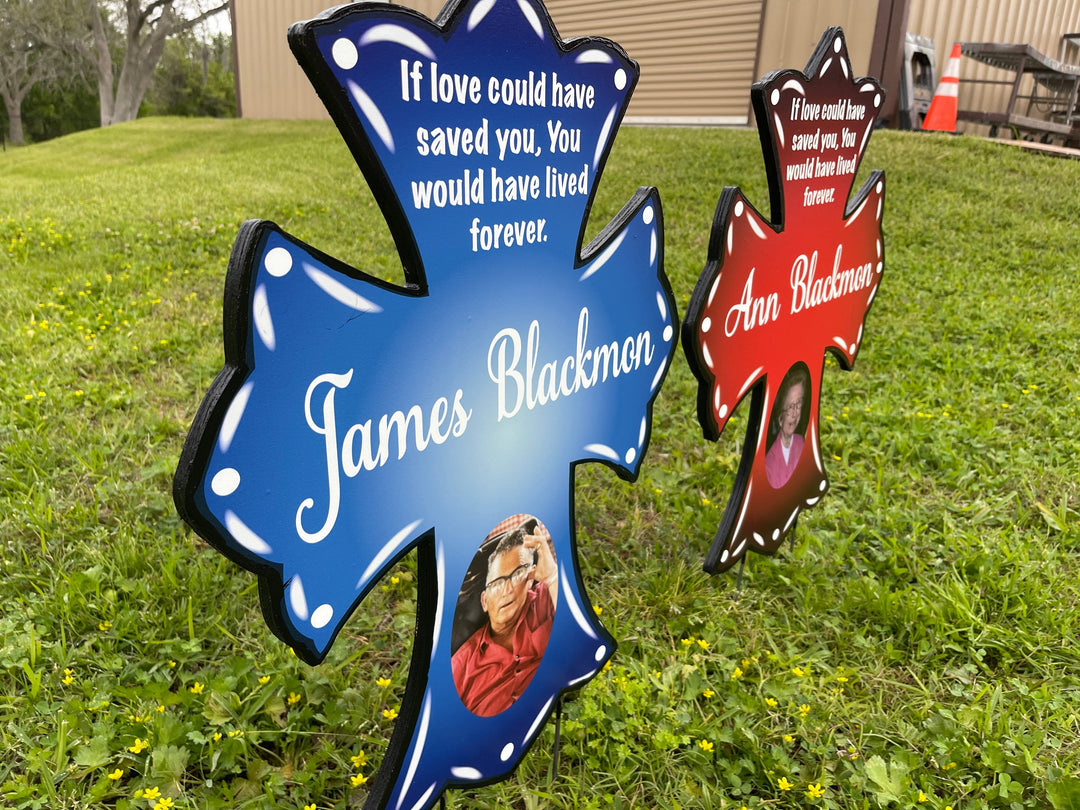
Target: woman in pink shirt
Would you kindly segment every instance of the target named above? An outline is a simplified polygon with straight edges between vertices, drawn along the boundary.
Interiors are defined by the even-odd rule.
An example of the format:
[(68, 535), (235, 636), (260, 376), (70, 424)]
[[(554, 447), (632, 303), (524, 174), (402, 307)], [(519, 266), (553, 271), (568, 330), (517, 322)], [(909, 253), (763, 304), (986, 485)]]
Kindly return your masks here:
[[(798, 431), (803, 419), (803, 405), (809, 393), (809, 372), (801, 362), (790, 369), (781, 384), (770, 420), (770, 432), (776, 434), (766, 454), (765, 465), (767, 479), (771, 486), (778, 489), (785, 485), (795, 470), (804, 445), (804, 438)], [(804, 424), (801, 431), (806, 432)]]

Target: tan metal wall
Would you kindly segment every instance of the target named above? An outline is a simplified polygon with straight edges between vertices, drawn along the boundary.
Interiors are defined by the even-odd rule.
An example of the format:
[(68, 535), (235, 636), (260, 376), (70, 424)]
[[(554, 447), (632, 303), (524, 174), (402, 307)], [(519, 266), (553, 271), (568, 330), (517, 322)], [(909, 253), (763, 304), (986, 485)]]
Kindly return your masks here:
[[(1080, 0), (979, 0), (975, 2), (944, 2), (940, 0), (911, 0), (908, 25), (908, 31), (932, 38), (935, 42), (936, 60), (936, 76), (940, 77), (946, 66), (953, 44), (958, 41), (1027, 43), (1053, 58), (1072, 64), (1080, 64), (1080, 54), (1075, 46), (1066, 45), (1061, 36), (1066, 33), (1080, 32)], [(963, 109), (1005, 110), (1010, 89), (996, 85), (974, 85), (961, 82), (959, 106)], [(961, 60), (961, 79), (1002, 79), (1010, 76), (966, 57)], [(980, 125), (961, 123), (961, 129), (984, 134), (988, 129)], [(1020, 92), (1029, 92), (1029, 80)]]
[(334, 4), (325, 0), (233, 0), (232, 7), (238, 93), (241, 117), (263, 119), (312, 119), (329, 117), (288, 47), (286, 36), (289, 26), (296, 21), (312, 18)]
[[(618, 41), (641, 66), (642, 76), (628, 112), (631, 119), (734, 124), (748, 121), (750, 84), (773, 69), (804, 66), (825, 27), (843, 25), (855, 72), (868, 73), (879, 3), (868, 0), (548, 0), (547, 6), (561, 37), (602, 36)], [(288, 48), (285, 32), (294, 21), (313, 17), (334, 4), (334, 0), (233, 0), (234, 28), (241, 115), (251, 118), (324, 118), (328, 117)], [(1080, 51), (1062, 40), (1062, 33), (1080, 32), (1080, 0), (910, 0), (907, 30), (934, 39), (939, 78), (955, 40), (1025, 42), (1062, 61), (1080, 65)], [(961, 85), (961, 108), (1004, 109), (1007, 88), (992, 86)], [(961, 63), (961, 78), (1000, 78), (1003, 74), (966, 58)], [(399, 2), (432, 18), (442, 10), (445, 0), (406, 0)]]
[[(746, 123), (762, 12), (762, 0), (575, 0), (548, 0), (546, 5), (560, 35), (565, 39), (578, 36), (603, 36), (618, 42), (642, 67), (642, 75), (628, 111), (631, 120), (647, 121), (677, 117), (684, 122), (731, 124)], [(334, 4), (334, 0), (233, 0), (238, 84), (243, 118), (324, 118), (328, 117), (288, 48), (285, 33), (293, 22), (314, 16)], [(444, 7), (444, 0), (407, 0), (398, 3), (434, 18)]]
[(546, 6), (563, 39), (588, 35), (604, 36), (617, 42), (641, 65), (641, 76), (627, 113), (631, 120), (679, 119), (684, 122), (735, 124), (746, 123), (762, 12), (762, 0), (608, 0), (588, 2), (581, 0), (547, 0)]
[(761, 28), (761, 46), (756, 79), (773, 70), (804, 67), (826, 28), (839, 25), (843, 28), (853, 69), (858, 76), (867, 75), (877, 16), (877, 3), (866, 0), (767, 0)]
[[(232, 0), (234, 41), (241, 116), (246, 118), (269, 119), (329, 119), (328, 114), (287, 46), (288, 27), (295, 22), (312, 18), (333, 6), (348, 4), (340, 0)], [(396, 4), (416, 9), (431, 19), (443, 8), (443, 0), (398, 0)]]

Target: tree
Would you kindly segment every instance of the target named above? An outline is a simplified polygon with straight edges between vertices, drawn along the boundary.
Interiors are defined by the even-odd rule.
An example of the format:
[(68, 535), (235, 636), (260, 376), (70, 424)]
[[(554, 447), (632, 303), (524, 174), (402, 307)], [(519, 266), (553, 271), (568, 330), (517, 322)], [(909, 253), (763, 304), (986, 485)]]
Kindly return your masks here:
[(69, 36), (76, 21), (66, 0), (0, 0), (0, 96), (3, 100), (8, 123), (8, 138), (14, 144), (20, 144), (24, 138), (22, 111), (23, 102), (34, 86), (77, 71), (69, 50), (56, 46), (57, 42)]
[(142, 114), (157, 115), (206, 116), (219, 118), (236, 116), (234, 76), (230, 64), (231, 40), (226, 34), (219, 34), (207, 41), (189, 32), (170, 38), (141, 108)]
[[(98, 85), (101, 125), (105, 126), (135, 119), (169, 37), (190, 30), (198, 24), (228, 8), (230, 0), (89, 0), (85, 0), (91, 36), (89, 42), (83, 42), (84, 53), (94, 67)], [(123, 59), (117, 76), (109, 34), (110, 24), (115, 21), (123, 34)]]
[(22, 106), (23, 122), (26, 140), (36, 143), (98, 126), (99, 118), (97, 88), (84, 78), (73, 79), (66, 74), (58, 79), (40, 82), (27, 95)]

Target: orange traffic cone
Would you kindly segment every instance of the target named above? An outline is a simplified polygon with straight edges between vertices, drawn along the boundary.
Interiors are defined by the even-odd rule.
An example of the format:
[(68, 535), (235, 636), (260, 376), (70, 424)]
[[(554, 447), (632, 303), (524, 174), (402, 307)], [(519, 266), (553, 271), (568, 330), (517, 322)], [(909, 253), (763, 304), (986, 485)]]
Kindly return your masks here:
[(959, 64), (961, 56), (961, 43), (955, 43), (945, 70), (937, 87), (926, 115), (922, 123), (922, 130), (944, 131), (952, 133), (956, 131), (957, 121), (959, 77)]

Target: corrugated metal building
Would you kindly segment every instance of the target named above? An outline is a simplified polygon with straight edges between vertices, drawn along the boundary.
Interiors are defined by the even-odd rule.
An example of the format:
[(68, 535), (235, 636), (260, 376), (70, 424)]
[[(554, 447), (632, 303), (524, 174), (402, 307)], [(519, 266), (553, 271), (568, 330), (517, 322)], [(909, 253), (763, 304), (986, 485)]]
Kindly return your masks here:
[[(877, 76), (889, 94), (885, 117), (894, 121), (905, 55), (904, 44), (907, 31), (931, 38), (935, 45), (935, 76), (941, 76), (954, 41), (1026, 42), (1052, 58), (1080, 64), (1080, 51), (1065, 35), (1080, 31), (1080, 0), (877, 0), (620, 0), (547, 0), (546, 5), (562, 38), (597, 34), (617, 41), (641, 66), (641, 77), (628, 112), (629, 122), (739, 125), (749, 123), (749, 87), (754, 81), (773, 69), (803, 66), (826, 26), (841, 25), (845, 31), (854, 68), (858, 74)], [(285, 33), (292, 22), (313, 17), (334, 4), (333, 0), (233, 0), (232, 10), (240, 114), (249, 118), (326, 118), (326, 113), (288, 49)], [(1004, 106), (1010, 89), (999, 85), (964, 84), (960, 106), (987, 109)], [(1001, 71), (964, 59), (961, 74), (964, 79), (1002, 78)], [(406, 0), (400, 3), (433, 18), (443, 8), (444, 0)]]

